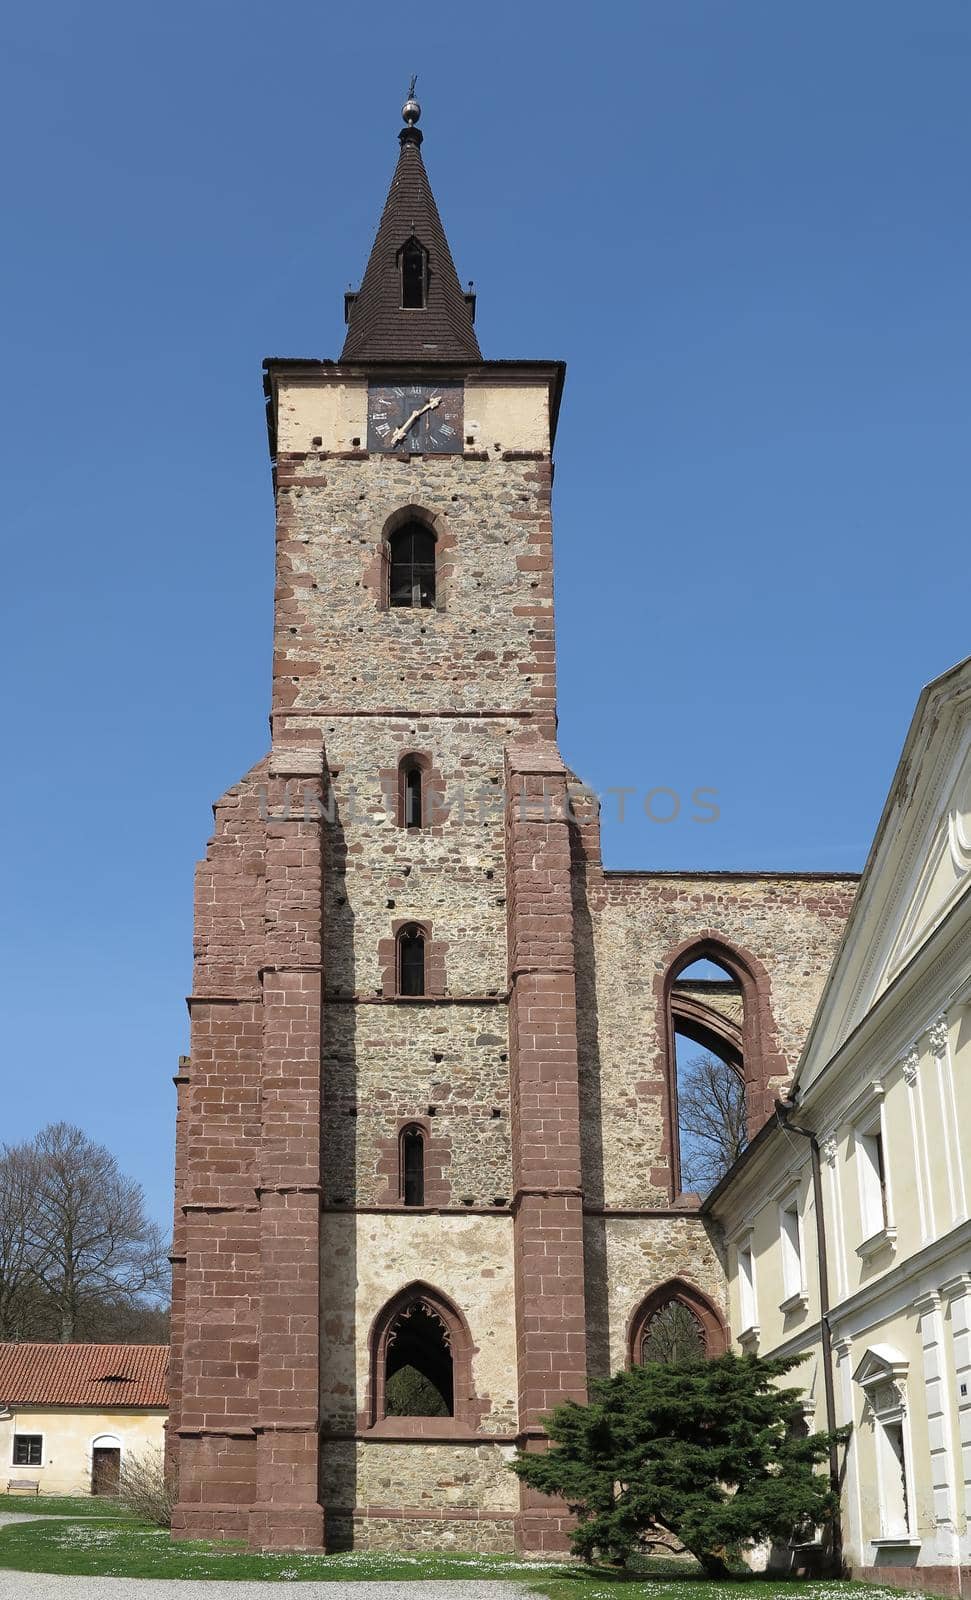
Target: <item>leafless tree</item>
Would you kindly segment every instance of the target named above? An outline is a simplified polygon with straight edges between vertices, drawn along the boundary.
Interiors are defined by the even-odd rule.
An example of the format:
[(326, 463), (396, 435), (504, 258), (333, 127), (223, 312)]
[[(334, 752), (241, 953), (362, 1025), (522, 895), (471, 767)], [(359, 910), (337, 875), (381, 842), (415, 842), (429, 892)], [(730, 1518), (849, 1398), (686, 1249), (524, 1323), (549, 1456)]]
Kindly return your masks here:
[(678, 1097), (682, 1182), (683, 1189), (705, 1193), (715, 1185), (743, 1151), (747, 1143), (745, 1090), (741, 1078), (730, 1064), (709, 1051), (688, 1060), (679, 1072)]
[(167, 1273), (164, 1244), (159, 1228), (147, 1217), (141, 1185), (121, 1172), (115, 1158), (105, 1146), (93, 1142), (78, 1128), (62, 1122), (48, 1125), (30, 1142), (0, 1149), (0, 1338), (105, 1339), (99, 1325), (106, 1318), (117, 1321), (119, 1308), (144, 1309), (164, 1291)]
[(4, 1146), (0, 1147), (0, 1340), (11, 1340), (25, 1337), (25, 1328), (30, 1325), (32, 1308), (36, 1301), (36, 1276), (31, 1223), (36, 1185), (34, 1157), (30, 1145)]

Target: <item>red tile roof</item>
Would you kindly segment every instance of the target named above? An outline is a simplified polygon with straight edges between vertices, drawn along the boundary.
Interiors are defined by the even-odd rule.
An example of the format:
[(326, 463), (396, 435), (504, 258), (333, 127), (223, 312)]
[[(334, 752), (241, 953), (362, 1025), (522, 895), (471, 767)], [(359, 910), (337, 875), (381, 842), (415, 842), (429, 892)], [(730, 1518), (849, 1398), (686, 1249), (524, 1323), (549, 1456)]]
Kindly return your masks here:
[(31, 1405), (107, 1409), (120, 1407), (167, 1408), (167, 1373), (169, 1353), (168, 1345), (128, 1345), (0, 1343), (0, 1405), (17, 1406)]

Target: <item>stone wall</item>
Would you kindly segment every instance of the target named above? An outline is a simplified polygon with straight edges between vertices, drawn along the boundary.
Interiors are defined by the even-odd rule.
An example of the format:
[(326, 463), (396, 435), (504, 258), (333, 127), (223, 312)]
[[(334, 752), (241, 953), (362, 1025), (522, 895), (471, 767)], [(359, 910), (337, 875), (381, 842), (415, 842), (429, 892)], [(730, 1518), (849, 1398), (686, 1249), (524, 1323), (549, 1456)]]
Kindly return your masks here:
[(673, 1201), (668, 1120), (671, 1113), (664, 1014), (664, 983), (675, 959), (697, 942), (715, 941), (738, 954), (757, 976), (765, 1079), (757, 1088), (769, 1113), (773, 1096), (782, 1092), (796, 1063), (855, 892), (857, 879), (847, 875), (602, 873), (597, 866), (577, 868), (578, 982), (585, 1196), (588, 1204), (619, 1208), (663, 1208)]

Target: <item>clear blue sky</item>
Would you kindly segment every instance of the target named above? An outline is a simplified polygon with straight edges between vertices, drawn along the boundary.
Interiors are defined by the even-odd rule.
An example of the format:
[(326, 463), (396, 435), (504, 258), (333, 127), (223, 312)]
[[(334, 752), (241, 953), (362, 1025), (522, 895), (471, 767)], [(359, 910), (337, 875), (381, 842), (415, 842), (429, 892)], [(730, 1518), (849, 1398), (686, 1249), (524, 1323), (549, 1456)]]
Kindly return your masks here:
[(266, 748), (274, 522), (259, 377), (263, 355), (337, 355), (344, 285), (359, 279), (396, 157), (399, 109), (410, 72), (418, 70), (427, 163), (461, 275), (477, 280), (481, 347), (489, 357), (561, 357), (568, 362), (556, 485), (561, 736), (566, 758), (595, 785), (718, 789), (718, 823), (607, 822), (609, 865), (857, 869), (865, 853), (920, 686), (968, 652), (969, 110), (971, 11), (964, 2), (676, 0), (579, 8), (547, 3), (420, 7), (205, 0), (157, 5), (54, 3), (8, 10), (2, 25), (6, 244), (2, 257), (7, 382), (2, 397), (7, 555), (6, 1010), (2, 1137), (20, 1137), (60, 1114), (107, 1141), (145, 1182), (154, 1211), (168, 1218), (175, 1061), (187, 1040), (192, 867), (208, 836), (210, 802)]

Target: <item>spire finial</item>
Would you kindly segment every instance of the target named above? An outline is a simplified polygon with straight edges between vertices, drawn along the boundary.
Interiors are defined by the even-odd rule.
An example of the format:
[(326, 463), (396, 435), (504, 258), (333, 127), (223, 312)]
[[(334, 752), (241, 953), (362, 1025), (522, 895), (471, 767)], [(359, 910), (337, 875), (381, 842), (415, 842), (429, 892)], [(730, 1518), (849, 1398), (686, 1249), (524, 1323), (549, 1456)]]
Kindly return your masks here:
[(409, 128), (413, 127), (419, 120), (421, 115), (421, 108), (415, 97), (415, 90), (417, 79), (417, 74), (413, 74), (411, 78), (407, 98), (402, 110), (402, 118)]

